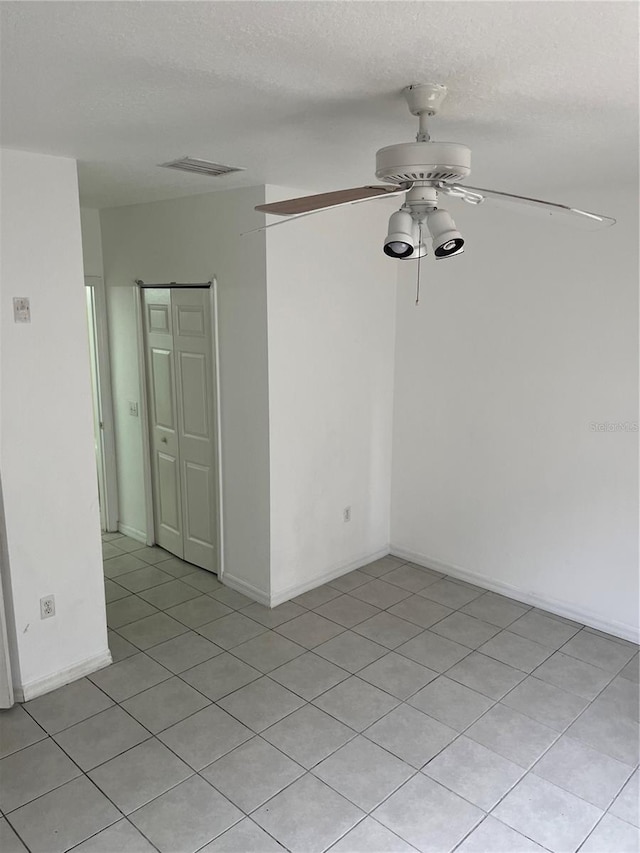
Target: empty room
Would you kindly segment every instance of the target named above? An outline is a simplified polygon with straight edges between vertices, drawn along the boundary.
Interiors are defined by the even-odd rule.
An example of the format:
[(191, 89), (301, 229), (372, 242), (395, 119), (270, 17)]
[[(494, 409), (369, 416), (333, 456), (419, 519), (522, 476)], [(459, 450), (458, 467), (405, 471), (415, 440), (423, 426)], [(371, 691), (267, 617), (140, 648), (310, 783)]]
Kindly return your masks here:
[(0, 850), (15, 853), (640, 853), (639, 734), (639, 8), (636, 2), (444, 0), (0, 0)]

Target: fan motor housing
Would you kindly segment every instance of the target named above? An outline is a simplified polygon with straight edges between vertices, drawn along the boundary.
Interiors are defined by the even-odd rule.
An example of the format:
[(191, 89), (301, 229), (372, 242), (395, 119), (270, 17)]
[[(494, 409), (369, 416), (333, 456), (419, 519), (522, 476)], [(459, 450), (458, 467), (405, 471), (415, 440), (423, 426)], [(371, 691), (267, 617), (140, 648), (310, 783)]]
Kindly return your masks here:
[(455, 182), (466, 178), (470, 173), (471, 150), (466, 146), (456, 143), (430, 142), (412, 142), (388, 146), (377, 151), (376, 156), (376, 177), (387, 182), (398, 184), (420, 181), (432, 181)]

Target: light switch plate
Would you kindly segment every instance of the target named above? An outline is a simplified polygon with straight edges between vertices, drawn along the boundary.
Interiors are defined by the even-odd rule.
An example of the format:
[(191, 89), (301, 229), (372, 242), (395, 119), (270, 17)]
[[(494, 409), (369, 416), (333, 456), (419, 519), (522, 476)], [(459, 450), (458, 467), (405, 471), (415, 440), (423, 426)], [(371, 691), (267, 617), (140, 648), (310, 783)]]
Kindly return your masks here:
[(30, 299), (27, 297), (13, 297), (14, 321), (16, 323), (31, 323), (30, 308)]

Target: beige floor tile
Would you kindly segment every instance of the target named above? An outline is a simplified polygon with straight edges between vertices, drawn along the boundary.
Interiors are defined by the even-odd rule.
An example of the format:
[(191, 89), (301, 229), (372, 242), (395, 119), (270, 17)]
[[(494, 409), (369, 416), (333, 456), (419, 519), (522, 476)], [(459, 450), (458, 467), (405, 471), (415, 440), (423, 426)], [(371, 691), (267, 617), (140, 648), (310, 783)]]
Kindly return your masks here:
[(415, 773), (414, 768), (390, 754), (365, 738), (357, 737), (342, 747), (314, 768), (313, 774), (357, 806), (367, 812), (371, 811)]
[(224, 709), (235, 718), (255, 732), (260, 732), (277, 722), (299, 708), (304, 704), (304, 700), (274, 681), (267, 677), (263, 677), (236, 691), (223, 699), (218, 700), (218, 705)]
[(95, 835), (74, 848), (74, 853), (154, 853), (155, 849), (128, 820), (123, 819)]
[(163, 853), (194, 853), (242, 818), (243, 814), (202, 778), (194, 775), (129, 816), (133, 824)]
[(437, 673), (421, 665), (398, 654), (392, 652), (379, 659), (358, 672), (359, 677), (401, 700), (406, 700), (431, 681), (437, 677)]
[(249, 818), (245, 818), (200, 850), (200, 853), (237, 853), (242, 850), (246, 853), (277, 853), (286, 850)]
[(47, 738), (10, 755), (0, 760), (0, 809), (6, 814), (81, 775), (81, 771), (51, 739)]
[(419, 850), (434, 851), (451, 851), (484, 816), (483, 812), (433, 780), (419, 774), (406, 783), (372, 813), (374, 818)]
[(629, 777), (629, 766), (593, 749), (570, 737), (562, 736), (536, 764), (533, 770), (534, 774), (551, 782), (602, 809), (606, 809), (619, 792)]
[(46, 733), (20, 705), (15, 705), (11, 708), (0, 710), (0, 758), (9, 755), (46, 737)]
[(575, 851), (589, 834), (602, 815), (601, 810), (549, 782), (529, 774), (514, 788), (496, 808), (493, 813), (495, 817), (547, 849), (555, 851)]
[(409, 699), (409, 704), (426, 714), (456, 730), (462, 732), (489, 709), (494, 704), (493, 700), (475, 691), (444, 676), (440, 676), (431, 682)]
[(85, 677), (28, 702), (22, 707), (50, 734), (54, 734), (112, 706), (114, 701), (107, 696), (90, 681)]
[(417, 769), (421, 768), (456, 737), (458, 733), (453, 729), (417, 710), (406, 705), (400, 705), (364, 732), (366, 737), (404, 761)]
[(14, 811), (11, 816), (11, 823), (31, 853), (63, 853), (121, 818), (121, 814), (87, 777), (82, 776)]
[(122, 703), (122, 707), (152, 733), (157, 733), (184, 719), (211, 704), (209, 700), (199, 692), (179, 678), (174, 677), (138, 694)]
[(350, 676), (349, 672), (317, 655), (310, 651), (270, 672), (268, 676), (306, 700), (310, 701)]
[(57, 734), (54, 739), (82, 770), (88, 771), (137, 745), (150, 737), (150, 733), (118, 706), (114, 706)]
[(352, 676), (326, 692), (313, 701), (315, 705), (356, 731), (362, 731), (382, 717), (399, 704), (399, 700), (356, 676)]
[(528, 768), (541, 757), (558, 737), (557, 732), (501, 704), (497, 704), (465, 731), (468, 737), (524, 768)]
[(91, 779), (116, 806), (125, 814), (129, 814), (167, 791), (193, 774), (193, 770), (156, 739), (151, 739), (100, 766), (88, 774)]
[(483, 822), (469, 834), (460, 846), (456, 848), (456, 853), (497, 853), (544, 853), (544, 848), (497, 820), (491, 816), (487, 816)]
[(422, 772), (485, 811), (490, 811), (524, 774), (524, 770), (519, 766), (468, 738), (461, 736), (454, 741), (424, 767)]
[(306, 769), (310, 769), (356, 735), (355, 731), (311, 705), (307, 705), (263, 732), (264, 738)]
[(198, 712), (160, 733), (158, 738), (193, 769), (199, 771), (253, 736), (249, 729), (231, 717), (222, 709), (212, 705)]
[(295, 782), (251, 815), (253, 820), (257, 823), (288, 850), (307, 851), (326, 850), (363, 817), (364, 813), (336, 792), (314, 777), (308, 774)]
[(270, 799), (295, 780), (304, 774), (303, 768), (276, 748), (259, 737), (254, 737), (204, 769), (201, 773), (211, 784), (233, 803), (247, 813), (251, 812)]
[(218, 646), (193, 631), (189, 631), (179, 636), (155, 646), (148, 650), (148, 655), (173, 673), (180, 673), (216, 656), (222, 651)]

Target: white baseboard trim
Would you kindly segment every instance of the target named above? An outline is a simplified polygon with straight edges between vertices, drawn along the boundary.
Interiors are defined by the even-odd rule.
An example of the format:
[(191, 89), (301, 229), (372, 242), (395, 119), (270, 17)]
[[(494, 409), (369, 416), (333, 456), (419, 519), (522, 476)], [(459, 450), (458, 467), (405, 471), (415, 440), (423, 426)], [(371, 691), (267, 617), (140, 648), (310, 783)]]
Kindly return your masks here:
[(389, 546), (387, 545), (373, 553), (370, 553), (348, 563), (336, 564), (321, 575), (314, 578), (271, 593), (270, 604), (272, 608), (304, 593), (323, 585), (328, 582), (389, 554)]
[(268, 593), (256, 587), (244, 580), (231, 575), (228, 571), (225, 571), (220, 579), (222, 583), (243, 594), (255, 601), (267, 607), (271, 606), (270, 601), (270, 597)]
[(111, 664), (112, 660), (111, 652), (107, 649), (105, 651), (77, 663), (65, 669), (18, 686), (14, 686), (14, 694), (16, 702), (25, 702), (63, 686), (101, 669)]
[(142, 543), (147, 544), (147, 536), (145, 532), (125, 524), (119, 523), (118, 526), (118, 531), (123, 534), (133, 539)]
[(567, 602), (544, 596), (495, 580), (481, 573), (443, 562), (437, 559), (393, 545), (390, 549), (391, 554), (425, 567), (440, 571), (455, 578), (474, 584), (516, 600), (548, 611), (557, 615), (637, 644), (640, 640), (640, 630), (634, 626), (606, 619), (595, 613), (575, 606)]

